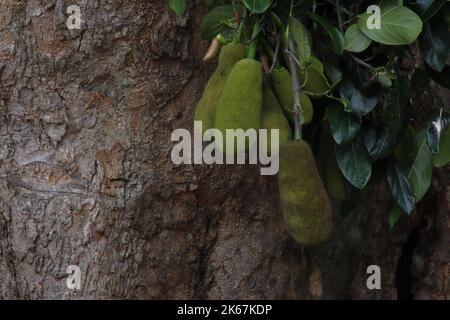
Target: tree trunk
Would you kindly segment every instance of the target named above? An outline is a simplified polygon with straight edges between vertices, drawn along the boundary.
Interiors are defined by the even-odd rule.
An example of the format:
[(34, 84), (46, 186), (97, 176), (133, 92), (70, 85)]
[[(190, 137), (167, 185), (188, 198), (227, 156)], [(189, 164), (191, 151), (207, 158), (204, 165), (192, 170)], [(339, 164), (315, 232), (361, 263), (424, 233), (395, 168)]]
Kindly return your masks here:
[[(285, 231), (280, 211), (276, 178), (259, 176), (259, 168), (252, 166), (174, 165), (170, 159), (172, 131), (178, 127), (191, 130), (195, 105), (214, 66), (200, 61), (207, 44), (201, 41), (197, 30), (206, 9), (199, 1), (191, 1), (186, 18), (176, 17), (168, 8), (166, 0), (83, 0), (75, 1), (53, 0), (0, 1), (0, 299), (43, 299), (135, 298), (139, 299), (304, 298), (450, 298), (449, 169), (439, 171), (425, 200), (413, 217), (404, 218), (391, 232), (387, 223), (388, 193), (384, 183), (373, 187), (365, 204), (346, 217), (337, 218), (332, 240), (320, 247), (301, 249)], [(72, 4), (81, 6), (82, 30), (67, 30), (67, 7)], [(366, 268), (373, 263), (381, 268), (382, 290), (368, 290)], [(81, 290), (70, 290), (66, 284), (68, 265), (78, 265), (81, 270)]]

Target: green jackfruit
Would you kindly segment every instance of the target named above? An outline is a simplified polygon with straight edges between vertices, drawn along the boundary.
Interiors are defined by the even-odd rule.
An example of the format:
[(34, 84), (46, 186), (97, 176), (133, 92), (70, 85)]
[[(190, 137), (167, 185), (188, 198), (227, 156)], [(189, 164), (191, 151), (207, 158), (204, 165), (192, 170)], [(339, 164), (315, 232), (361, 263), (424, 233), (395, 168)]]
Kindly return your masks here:
[(284, 218), (290, 232), (294, 239), (303, 245), (314, 245), (323, 242), (329, 238), (332, 228), (332, 207), (326, 191), (323, 185), (316, 166), (314, 156), (308, 144), (302, 140), (291, 140), (281, 146), (280, 151), (280, 166), (278, 175), (280, 194)]
[(194, 116), (194, 121), (202, 121), (203, 132), (211, 128), (214, 128), (215, 114), (218, 101), (222, 93), (225, 82), (234, 65), (240, 60), (244, 59), (246, 56), (246, 46), (242, 44), (230, 44), (222, 47), (217, 68), (209, 80), (197, 105)]
[[(215, 127), (222, 132), (224, 144), (218, 146), (219, 150), (227, 156), (233, 155), (233, 152), (239, 153), (245, 151), (237, 148), (235, 140), (235, 150), (228, 150), (224, 151), (226, 144), (226, 129), (241, 129), (245, 131), (249, 129), (254, 129), (258, 131), (260, 127), (262, 103), (263, 99), (262, 92), (263, 72), (260, 63), (252, 59), (243, 59), (236, 63), (225, 83), (222, 95), (219, 100), (216, 113)], [(248, 146), (246, 146), (245, 150), (248, 150)]]
[(271, 138), (270, 129), (279, 129), (279, 145), (283, 144), (292, 138), (291, 130), (288, 121), (285, 116), (278, 102), (278, 101), (269, 84), (265, 84), (263, 88), (263, 102), (261, 122), (261, 128), (268, 129), (267, 142), (267, 149), (270, 155), (271, 147)]
[(343, 201), (347, 199), (346, 181), (337, 163), (335, 153), (335, 146), (333, 138), (332, 138), (329, 126), (325, 126), (321, 131), (319, 150), (319, 155), (322, 172), (324, 176), (326, 184), (326, 188), (330, 197), (334, 200)]
[[(280, 68), (273, 71), (272, 76), (272, 84), (276, 95), (280, 103), (282, 108), (291, 124), (294, 124), (294, 116), (293, 109), (295, 101), (292, 92), (292, 80), (291, 75), (288, 70), (284, 68)], [(313, 107), (311, 102), (306, 93), (300, 92), (300, 100), (303, 113), (303, 120), (302, 125), (306, 125), (310, 123), (312, 119), (313, 115)]]

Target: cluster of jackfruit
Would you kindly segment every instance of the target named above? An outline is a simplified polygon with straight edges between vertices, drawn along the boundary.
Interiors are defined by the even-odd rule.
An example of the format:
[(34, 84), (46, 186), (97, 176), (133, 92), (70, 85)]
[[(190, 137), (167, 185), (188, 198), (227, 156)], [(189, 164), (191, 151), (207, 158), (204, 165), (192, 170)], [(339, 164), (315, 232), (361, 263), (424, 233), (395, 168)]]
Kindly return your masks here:
[(221, 96), (227, 79), (235, 64), (246, 56), (246, 46), (242, 44), (232, 44), (222, 47), (219, 57), (219, 60), (217, 68), (209, 80), (197, 105), (194, 116), (194, 121), (202, 121), (203, 131), (210, 129), (215, 127), (215, 121), (217, 105), (218, 101)]
[[(271, 151), (271, 142), (270, 129), (279, 129), (280, 168), (278, 177), (283, 213), (287, 227), (294, 239), (303, 245), (313, 245), (326, 240), (331, 232), (332, 224), (331, 204), (318, 172), (313, 154), (308, 144), (302, 140), (292, 140), (292, 133), (290, 125), (294, 124), (294, 100), (291, 75), (287, 69), (277, 68), (270, 76), (270, 81), (264, 81), (264, 74), (261, 64), (253, 59), (246, 58), (246, 46), (241, 44), (229, 44), (222, 48), (217, 69), (209, 81), (199, 102), (194, 117), (195, 121), (202, 121), (204, 130), (215, 128), (221, 131), (223, 136), (223, 144), (217, 146), (224, 155), (233, 156), (239, 152), (245, 152), (251, 146), (245, 145), (242, 150), (235, 147), (233, 151), (227, 148), (226, 129), (241, 129), (245, 131), (249, 129), (268, 129), (267, 150)], [(301, 92), (300, 99), (303, 113), (301, 119), (302, 124), (306, 125), (312, 121), (314, 110), (309, 96)], [(311, 92), (323, 92), (322, 88), (309, 86)], [(303, 81), (310, 74), (300, 73), (300, 80)]]

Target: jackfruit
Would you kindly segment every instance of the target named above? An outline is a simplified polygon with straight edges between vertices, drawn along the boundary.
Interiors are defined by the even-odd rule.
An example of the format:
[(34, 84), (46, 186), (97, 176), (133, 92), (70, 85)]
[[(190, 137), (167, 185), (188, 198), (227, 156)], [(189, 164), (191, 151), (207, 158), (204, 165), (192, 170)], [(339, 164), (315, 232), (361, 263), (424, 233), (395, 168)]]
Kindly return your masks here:
[(321, 130), (319, 150), (318, 149), (319, 155), (321, 168), (325, 179), (326, 188), (331, 199), (339, 201), (343, 201), (347, 199), (347, 189), (345, 179), (337, 163), (335, 153), (335, 147), (333, 138), (332, 138), (329, 126), (327, 125)]
[(305, 246), (318, 244), (325, 241), (329, 238), (332, 228), (332, 209), (331, 204), (318, 172), (315, 162), (314, 156), (308, 144), (303, 140), (291, 140), (281, 146), (280, 151), (280, 165), (278, 177), (280, 193), (284, 219), (291, 234), (296, 241)]
[[(227, 141), (226, 136), (226, 129), (241, 129), (245, 131), (249, 129), (259, 130), (261, 119), (262, 99), (263, 101), (262, 92), (263, 72), (260, 63), (252, 59), (243, 59), (236, 63), (226, 80), (222, 95), (218, 101), (216, 114), (215, 127), (222, 132), (224, 144), (217, 146), (220, 151), (227, 156), (231, 156), (234, 152), (238, 153), (243, 152), (245, 148), (237, 148), (235, 138), (235, 149), (224, 152)], [(247, 142), (245, 150), (249, 150)]]
[[(272, 84), (276, 95), (280, 103), (282, 108), (288, 119), (291, 124), (294, 124), (294, 114), (293, 110), (295, 101), (292, 91), (292, 79), (291, 75), (288, 70), (284, 68), (280, 68), (273, 71), (272, 76)], [(304, 93), (300, 91), (300, 100), (303, 113), (303, 120), (301, 123), (302, 125), (306, 125), (310, 123), (312, 119), (313, 115), (313, 107), (311, 102), (308, 96)]]
[(291, 130), (288, 121), (285, 116), (280, 106), (278, 101), (269, 84), (265, 84), (263, 88), (263, 102), (261, 124), (261, 128), (268, 130), (267, 139), (267, 149), (270, 156), (271, 148), (271, 136), (270, 129), (279, 129), (279, 137), (278, 146), (286, 142), (292, 138)]
[(194, 121), (202, 121), (202, 125), (203, 133), (210, 128), (214, 128), (215, 114), (218, 101), (222, 93), (225, 82), (234, 65), (241, 59), (245, 58), (247, 50), (245, 44), (229, 44), (221, 48), (218, 65), (215, 71), (209, 80), (205, 88), (202, 96), (197, 104), (194, 116)]

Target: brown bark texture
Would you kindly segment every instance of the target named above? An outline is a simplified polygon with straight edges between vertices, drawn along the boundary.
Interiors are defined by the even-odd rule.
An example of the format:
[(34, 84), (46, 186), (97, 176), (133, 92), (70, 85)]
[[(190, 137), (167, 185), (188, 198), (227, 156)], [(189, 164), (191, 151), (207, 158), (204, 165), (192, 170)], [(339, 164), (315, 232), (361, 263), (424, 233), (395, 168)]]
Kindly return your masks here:
[[(371, 187), (362, 206), (345, 217), (336, 214), (332, 240), (316, 248), (301, 248), (288, 236), (281, 216), (276, 178), (260, 176), (257, 166), (174, 165), (170, 159), (172, 131), (177, 128), (191, 129), (195, 105), (215, 65), (200, 60), (208, 45), (200, 39), (198, 28), (206, 9), (200, 1), (190, 1), (186, 17), (176, 17), (168, 8), (166, 0), (0, 0), (0, 298), (5, 299), (286, 299), (386, 299), (407, 298), (446, 299), (450, 298), (449, 169), (438, 170), (433, 179), (433, 186), (417, 211), (390, 231), (387, 220), (389, 197), (385, 182)], [(73, 3), (81, 7), (82, 30), (68, 30), (66, 8)], [(366, 268), (373, 263), (381, 267), (382, 290), (368, 290)], [(81, 290), (69, 290), (66, 285), (66, 267), (77, 264), (81, 269)]]

